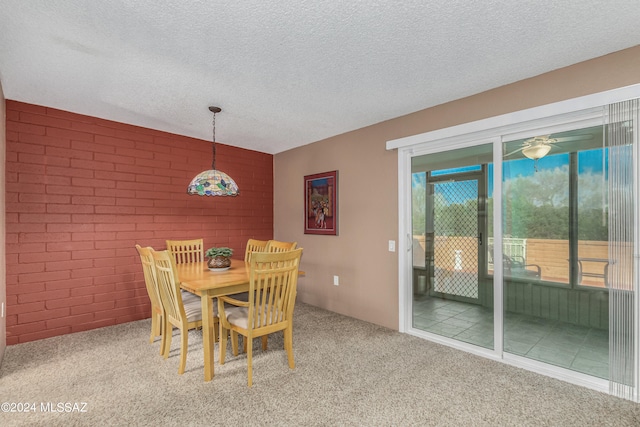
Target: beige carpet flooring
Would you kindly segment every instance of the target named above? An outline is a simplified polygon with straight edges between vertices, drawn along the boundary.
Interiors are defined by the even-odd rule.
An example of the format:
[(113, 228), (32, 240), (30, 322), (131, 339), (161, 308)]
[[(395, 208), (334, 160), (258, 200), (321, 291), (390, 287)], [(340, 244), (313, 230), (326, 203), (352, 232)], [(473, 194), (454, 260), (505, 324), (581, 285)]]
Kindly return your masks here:
[[(0, 402), (36, 403), (36, 411), (27, 413), (0, 413), (0, 426), (389, 426), (640, 426), (640, 405), (601, 393), (559, 381), (304, 304), (297, 304), (295, 316), (294, 347), (296, 370), (289, 370), (280, 333), (270, 339), (268, 352), (257, 350), (254, 356), (254, 385), (250, 390), (246, 385), (246, 355), (233, 358), (229, 348), (225, 365), (218, 365), (218, 347), (216, 343), (215, 378), (210, 382), (204, 383), (201, 331), (190, 331), (187, 370), (183, 376), (178, 375), (179, 342), (175, 331), (170, 359), (164, 361), (159, 354), (159, 341), (148, 344), (150, 321), (146, 320), (7, 347), (5, 359), (0, 370)], [(84, 409), (84, 412), (42, 412), (41, 403), (57, 408), (58, 403), (68, 403), (67, 409)]]

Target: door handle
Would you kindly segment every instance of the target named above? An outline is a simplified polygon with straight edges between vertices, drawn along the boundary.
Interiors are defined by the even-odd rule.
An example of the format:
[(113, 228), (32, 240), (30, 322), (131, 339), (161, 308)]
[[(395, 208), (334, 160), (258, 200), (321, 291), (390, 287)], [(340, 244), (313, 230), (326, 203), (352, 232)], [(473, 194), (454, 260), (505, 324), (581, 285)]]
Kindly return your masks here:
[(478, 238), (479, 244), (481, 247), (483, 243), (482, 240), (482, 233), (479, 233)]

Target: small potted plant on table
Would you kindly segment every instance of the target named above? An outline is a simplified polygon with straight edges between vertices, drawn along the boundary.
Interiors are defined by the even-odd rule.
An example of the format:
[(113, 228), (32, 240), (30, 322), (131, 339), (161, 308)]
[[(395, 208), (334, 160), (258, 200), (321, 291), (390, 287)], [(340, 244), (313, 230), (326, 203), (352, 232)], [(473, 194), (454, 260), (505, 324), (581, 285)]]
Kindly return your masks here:
[(213, 247), (206, 250), (205, 254), (208, 258), (208, 265), (209, 269), (214, 270), (221, 270), (230, 268), (231, 262), (230, 258), (233, 253), (232, 249), (228, 247)]

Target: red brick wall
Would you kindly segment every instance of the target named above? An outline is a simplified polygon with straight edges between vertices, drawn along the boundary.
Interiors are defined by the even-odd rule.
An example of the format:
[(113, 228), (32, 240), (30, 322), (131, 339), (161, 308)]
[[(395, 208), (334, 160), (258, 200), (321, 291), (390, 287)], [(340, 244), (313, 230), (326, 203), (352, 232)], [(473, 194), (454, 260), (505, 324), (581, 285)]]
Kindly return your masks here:
[(7, 345), (147, 318), (151, 313), (135, 243), (164, 250), (166, 239), (204, 238), (205, 247), (225, 244), (235, 250), (234, 257), (242, 258), (247, 238), (268, 239), (273, 237), (273, 155), (218, 144), (216, 166), (235, 179), (241, 192), (237, 198), (188, 196), (185, 189), (194, 175), (211, 167), (211, 146), (209, 142), (30, 104), (7, 100), (6, 205), (7, 319)]

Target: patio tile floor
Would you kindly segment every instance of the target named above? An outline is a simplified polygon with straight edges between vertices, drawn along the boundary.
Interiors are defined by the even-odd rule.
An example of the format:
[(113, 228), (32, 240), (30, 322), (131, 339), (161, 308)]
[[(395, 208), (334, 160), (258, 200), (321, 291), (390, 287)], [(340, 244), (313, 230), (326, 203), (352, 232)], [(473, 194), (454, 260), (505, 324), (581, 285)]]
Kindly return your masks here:
[[(609, 352), (608, 331), (571, 324), (551, 319), (543, 319), (521, 314), (506, 313), (504, 323), (504, 348), (507, 352), (558, 366), (608, 380), (609, 372)], [(429, 297), (414, 300), (414, 316), (413, 323), (415, 328), (487, 348), (493, 348), (493, 310), (472, 304)]]

